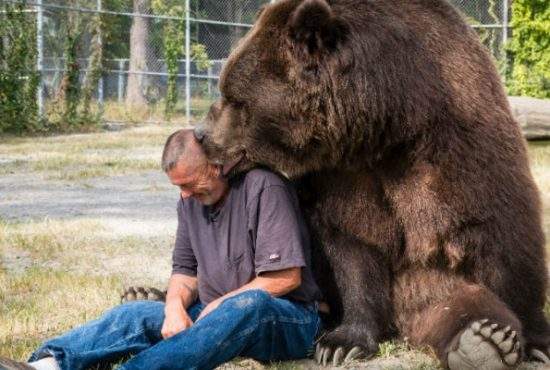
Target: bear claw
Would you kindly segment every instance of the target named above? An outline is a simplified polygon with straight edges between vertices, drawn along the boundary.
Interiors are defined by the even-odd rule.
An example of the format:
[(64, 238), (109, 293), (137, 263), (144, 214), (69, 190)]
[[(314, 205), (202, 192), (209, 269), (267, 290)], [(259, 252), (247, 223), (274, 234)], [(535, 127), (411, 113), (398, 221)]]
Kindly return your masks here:
[(328, 366), (332, 355), (332, 360), (329, 364), (333, 366), (338, 366), (342, 364), (356, 359), (362, 357), (363, 351), (360, 347), (356, 346), (352, 348), (346, 353), (344, 347), (339, 347), (333, 352), (330, 347), (323, 347), (319, 342), (316, 347), (314, 358), (318, 365)]
[(164, 301), (166, 296), (166, 291), (161, 291), (158, 289), (151, 287), (138, 287), (130, 286), (125, 289), (121, 295), (121, 303), (138, 300)]
[(338, 347), (334, 353), (333, 358), (333, 363), (337, 363), (337, 364), (341, 363), (343, 359), (345, 354), (344, 352), (344, 348), (342, 347)]
[(489, 322), (489, 320), (485, 319), (474, 322), (467, 328), (458, 334), (458, 343), (455, 350), (450, 351), (447, 358), (450, 370), (466, 370), (470, 369), (489, 370), (505, 370), (513, 368), (519, 364), (521, 356), (521, 345), (517, 337), (517, 333), (508, 326), (500, 329), (498, 324)]
[[(536, 349), (532, 349), (530, 353), (531, 357), (540, 361), (546, 364), (550, 364), (550, 359), (543, 351)], [(549, 350), (550, 352), (550, 347)]]
[(344, 360), (344, 362), (352, 361), (353, 360), (359, 358), (363, 355), (363, 352), (360, 347), (356, 346), (357, 347), (354, 347), (349, 351)]

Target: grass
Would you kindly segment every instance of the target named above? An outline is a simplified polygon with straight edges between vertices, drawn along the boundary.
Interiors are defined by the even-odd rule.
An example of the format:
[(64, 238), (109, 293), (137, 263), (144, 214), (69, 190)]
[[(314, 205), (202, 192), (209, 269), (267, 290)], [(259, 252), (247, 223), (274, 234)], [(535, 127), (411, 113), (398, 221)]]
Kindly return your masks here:
[[(129, 106), (124, 103), (120, 103), (116, 101), (106, 101), (103, 107), (103, 119), (112, 122), (128, 122), (132, 123), (149, 122), (162, 123), (167, 121), (167, 117), (164, 114), (164, 101), (161, 100), (155, 104), (151, 104), (143, 106)], [(205, 115), (213, 102), (214, 99), (194, 97), (191, 99), (192, 115), (192, 121)], [(173, 113), (170, 118), (170, 122), (186, 122), (187, 120), (185, 113), (185, 100), (179, 99)]]
[(113, 275), (101, 276), (92, 276), (88, 274), (36, 267), (31, 267), (21, 274), (0, 273), (0, 331), (0, 353), (5, 356), (20, 359), (26, 358), (39, 343), (47, 338), (69, 329), (78, 324), (89, 320), (97, 316), (107, 307), (111, 307), (118, 302), (117, 294), (121, 284), (119, 278)]
[(160, 165), (160, 157), (163, 144), (168, 134), (182, 127), (171, 125), (147, 125), (117, 132), (103, 132), (75, 135), (66, 135), (41, 138), (9, 138), (5, 144), (0, 145), (0, 157), (4, 162), (0, 168), (0, 175), (32, 172), (50, 179), (71, 181), (158, 169)]
[[(44, 219), (8, 222), (0, 219), (0, 355), (23, 360), (44, 340), (99, 315), (102, 311), (117, 304), (122, 286), (132, 283), (159, 285), (159, 280), (153, 271), (168, 271), (173, 236), (149, 237), (124, 236), (112, 234), (99, 219)], [(158, 169), (161, 147), (167, 135), (180, 127), (176, 125), (134, 126), (120, 132), (98, 132), (87, 134), (23, 138), (4, 138), (0, 145), (0, 176), (42, 176), (53, 181), (80, 181), (84, 186), (89, 179)], [(374, 363), (381, 364), (379, 368), (394, 369), (402, 368), (433, 369), (438, 368), (429, 351), (413, 351), (404, 342), (390, 341), (381, 344)], [(532, 171), (542, 194), (545, 232), (550, 242), (550, 143), (531, 143), (529, 149)], [(282, 362), (271, 365), (270, 370), (305, 368), (300, 362)], [(233, 368), (257, 368), (247, 361), (235, 363)], [(161, 191), (157, 184), (152, 184), (149, 191)], [(550, 315), (550, 304), (546, 311)]]
[[(0, 355), (23, 360), (42, 341), (98, 316), (104, 310), (118, 304), (122, 286), (137, 282), (158, 286), (159, 281), (148, 277), (143, 273), (148, 268), (168, 271), (169, 265), (170, 236), (154, 239), (131, 237), (119, 237), (108, 234), (98, 220), (41, 220), (12, 223), (0, 220), (0, 253), (3, 257), (10, 256), (9, 263), (0, 264)], [(143, 255), (149, 255), (147, 265), (143, 265)]]
[[(5, 266), (4, 270), (8, 273), (17, 270), (25, 271), (26, 268), (32, 267), (58, 270), (77, 273), (81, 272), (93, 275), (98, 275), (116, 274), (129, 281), (140, 279), (149, 280), (149, 283), (158, 284), (153, 278), (147, 279), (146, 272), (152, 269), (165, 270), (169, 268), (169, 253), (171, 249), (172, 240), (171, 235), (166, 235), (154, 237), (140, 237), (132, 235), (119, 236), (111, 234), (102, 223), (100, 219), (54, 220), (46, 219), (22, 222), (12, 222), (0, 221), (0, 250), (3, 255), (20, 256), (19, 261), (12, 259), (10, 266)], [(147, 264), (143, 265), (143, 256), (147, 256)]]

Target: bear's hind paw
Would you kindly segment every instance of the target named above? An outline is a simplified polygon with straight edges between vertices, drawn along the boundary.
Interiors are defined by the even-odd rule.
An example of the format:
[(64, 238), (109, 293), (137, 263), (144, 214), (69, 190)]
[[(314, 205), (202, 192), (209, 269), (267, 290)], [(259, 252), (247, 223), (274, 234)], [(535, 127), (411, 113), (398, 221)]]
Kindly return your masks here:
[(450, 351), (447, 358), (448, 362), (448, 367), (452, 370), (466, 370), (470, 369), (483, 370), (507, 370), (515, 367), (521, 362), (521, 344), (517, 336), (517, 333), (508, 326), (503, 328), (497, 324), (485, 319), (474, 322), (467, 328), (460, 333), (456, 350)]

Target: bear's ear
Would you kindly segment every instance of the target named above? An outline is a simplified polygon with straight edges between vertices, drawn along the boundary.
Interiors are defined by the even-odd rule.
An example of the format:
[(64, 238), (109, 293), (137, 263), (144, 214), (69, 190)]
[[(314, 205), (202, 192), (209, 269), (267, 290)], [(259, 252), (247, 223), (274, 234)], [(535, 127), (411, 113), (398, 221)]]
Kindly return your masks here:
[(290, 17), (289, 24), (289, 30), (292, 41), (307, 55), (318, 55), (328, 51), (329, 52), (335, 48), (344, 35), (344, 27), (342, 22), (334, 16), (333, 11), (328, 3), (324, 0), (304, 0), (293, 12)]

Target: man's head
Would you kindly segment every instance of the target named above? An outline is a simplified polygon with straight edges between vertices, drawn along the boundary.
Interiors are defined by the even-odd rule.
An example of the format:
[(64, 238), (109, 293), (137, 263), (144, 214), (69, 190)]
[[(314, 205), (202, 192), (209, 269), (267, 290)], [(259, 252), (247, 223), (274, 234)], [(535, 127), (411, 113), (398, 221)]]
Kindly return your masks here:
[(228, 184), (220, 175), (220, 167), (208, 162), (199, 142), (195, 138), (192, 130), (178, 130), (168, 137), (164, 147), (161, 164), (162, 168), (167, 174), (173, 184), (179, 187), (182, 198), (187, 198), (192, 196), (204, 205), (214, 205), (223, 199), (228, 189)]

